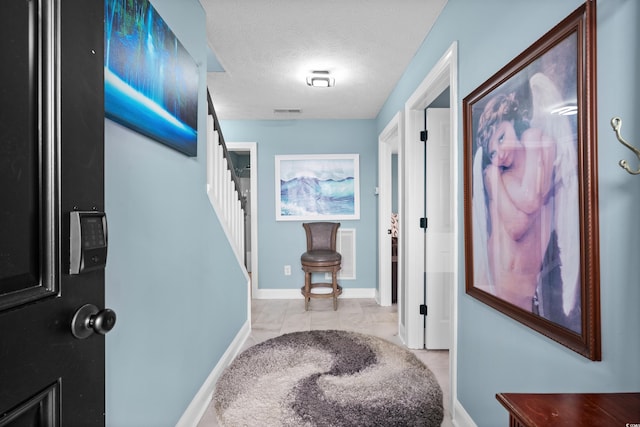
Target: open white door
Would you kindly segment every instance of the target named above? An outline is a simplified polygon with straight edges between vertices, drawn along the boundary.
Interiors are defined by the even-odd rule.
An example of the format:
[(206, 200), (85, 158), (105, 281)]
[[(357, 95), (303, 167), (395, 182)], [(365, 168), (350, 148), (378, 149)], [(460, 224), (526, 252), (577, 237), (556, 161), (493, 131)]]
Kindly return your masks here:
[(450, 108), (426, 108), (426, 120), (428, 135), (427, 147), (426, 188), (428, 228), (426, 234), (426, 280), (428, 315), (426, 316), (425, 347), (430, 350), (441, 349), (449, 349), (451, 336), (451, 298), (454, 287), (453, 274), (454, 243), (452, 185), (452, 168), (451, 163), (453, 146), (450, 136)]
[(408, 307), (404, 313), (406, 318), (406, 343), (409, 348), (424, 348), (424, 316), (420, 315), (419, 305), (423, 300), (423, 268), (426, 257), (423, 236), (419, 227), (419, 218), (423, 216), (424, 190), (422, 186), (424, 144), (420, 140), (420, 133), (424, 128), (424, 118), (425, 110), (448, 86), (450, 90), (450, 140), (452, 145), (451, 172), (452, 181), (449, 189), (452, 205), (452, 231), (453, 251), (449, 261), (452, 267), (452, 283), (456, 285), (451, 295), (449, 366), (450, 371), (450, 408), (454, 409), (453, 419), (457, 419), (456, 414), (457, 390), (457, 312), (460, 283), (458, 271), (459, 267), (458, 246), (459, 221), (458, 195), (459, 155), (458, 128), (457, 41), (453, 43), (406, 102), (404, 112), (404, 137), (399, 148), (399, 162), (401, 166), (404, 197), (401, 206), (401, 220), (405, 226), (401, 228), (401, 247), (403, 251), (403, 263), (401, 267), (406, 284), (405, 288)]

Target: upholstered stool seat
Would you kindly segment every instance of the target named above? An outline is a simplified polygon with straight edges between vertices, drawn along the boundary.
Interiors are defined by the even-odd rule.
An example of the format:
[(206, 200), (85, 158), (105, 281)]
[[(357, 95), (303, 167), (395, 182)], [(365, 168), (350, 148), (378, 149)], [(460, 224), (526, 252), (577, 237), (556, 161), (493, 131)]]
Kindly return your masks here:
[[(337, 298), (342, 292), (342, 288), (337, 281), (337, 274), (341, 267), (342, 255), (336, 251), (336, 237), (338, 228), (341, 223), (319, 222), (314, 223), (304, 223), (307, 239), (307, 251), (301, 255), (301, 260), (302, 268), (305, 273), (305, 285), (300, 289), (305, 299), (305, 310), (308, 310), (311, 298), (333, 298), (333, 308), (337, 311)], [(312, 274), (317, 272), (329, 272), (332, 276), (331, 282), (312, 282)]]
[(303, 253), (301, 257), (301, 262), (303, 265), (320, 266), (326, 266), (341, 265), (341, 254), (335, 251), (325, 250), (314, 250), (316, 251), (307, 252)]

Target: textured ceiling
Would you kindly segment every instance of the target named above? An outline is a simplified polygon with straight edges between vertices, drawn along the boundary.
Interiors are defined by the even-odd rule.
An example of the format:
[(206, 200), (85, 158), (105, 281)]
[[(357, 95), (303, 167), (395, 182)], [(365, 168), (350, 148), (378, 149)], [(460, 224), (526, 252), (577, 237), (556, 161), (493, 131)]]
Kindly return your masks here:
[[(219, 65), (209, 64), (210, 70), (221, 66), (225, 71), (208, 72), (207, 82), (219, 119), (370, 119), (375, 117), (426, 36), (447, 0), (199, 0), (207, 13), (208, 42)], [(314, 88), (306, 85), (305, 78), (312, 70), (329, 70), (336, 80), (335, 88)], [(273, 113), (277, 110), (301, 109), (301, 113)]]

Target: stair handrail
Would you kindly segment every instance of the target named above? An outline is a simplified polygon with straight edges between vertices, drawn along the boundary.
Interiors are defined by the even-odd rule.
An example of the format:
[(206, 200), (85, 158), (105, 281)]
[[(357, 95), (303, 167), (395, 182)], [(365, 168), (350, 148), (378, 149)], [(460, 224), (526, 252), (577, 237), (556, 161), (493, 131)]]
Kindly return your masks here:
[(246, 197), (242, 195), (239, 179), (234, 169), (225, 141), (215, 109), (212, 100), (209, 90), (207, 90), (208, 114), (212, 116), (214, 121), (214, 130), (218, 130), (219, 140), (219, 145), (221, 145), (223, 150), (223, 155), (226, 160), (227, 167), (229, 170), (239, 199), (241, 203), (241, 206), (246, 216)]

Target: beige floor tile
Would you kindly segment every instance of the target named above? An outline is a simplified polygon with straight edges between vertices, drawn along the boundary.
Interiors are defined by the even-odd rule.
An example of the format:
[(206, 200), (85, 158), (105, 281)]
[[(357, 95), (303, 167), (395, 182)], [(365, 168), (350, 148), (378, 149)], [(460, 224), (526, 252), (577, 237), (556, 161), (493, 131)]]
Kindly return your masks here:
[(311, 318), (309, 314), (304, 312), (302, 313), (294, 313), (287, 316), (284, 321), (280, 330), (281, 334), (291, 333), (292, 332), (307, 331), (311, 330)]

